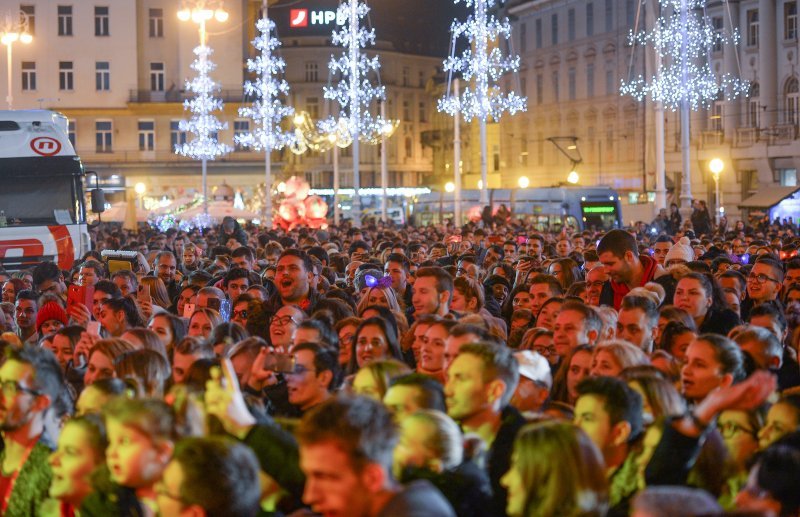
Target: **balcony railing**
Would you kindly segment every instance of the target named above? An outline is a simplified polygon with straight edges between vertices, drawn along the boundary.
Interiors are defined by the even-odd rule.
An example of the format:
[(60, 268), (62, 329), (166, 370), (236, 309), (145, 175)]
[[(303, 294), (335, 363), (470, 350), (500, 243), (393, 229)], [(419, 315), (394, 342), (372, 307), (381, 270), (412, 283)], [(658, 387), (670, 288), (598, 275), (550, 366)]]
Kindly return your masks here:
[(772, 127), (765, 131), (769, 136), (769, 145), (785, 145), (790, 143), (797, 138), (797, 126), (793, 124), (780, 124)]
[[(164, 91), (140, 90), (130, 90), (129, 98), (129, 102), (134, 103), (177, 103), (193, 97), (193, 93), (182, 90), (175, 89)], [(232, 102), (236, 103), (247, 102), (252, 102), (253, 98), (247, 95), (241, 90), (222, 90), (214, 96), (222, 99), (223, 102)]]
[[(177, 163), (182, 162), (189, 163), (196, 160), (178, 155), (168, 150), (162, 150), (150, 151), (113, 149), (107, 152), (102, 152), (92, 148), (78, 148), (77, 152), (83, 162), (90, 164), (107, 163), (150, 163), (154, 162), (167, 163)], [(260, 152), (235, 151), (216, 159), (220, 162), (256, 162), (263, 163), (264, 155)]]
[(713, 147), (717, 147), (722, 145), (724, 140), (724, 132), (715, 130), (708, 131), (702, 131), (702, 144), (704, 148)]
[(741, 127), (736, 129), (736, 138), (735, 143), (736, 147), (749, 147), (755, 144), (759, 140), (758, 136), (758, 129), (754, 127)]

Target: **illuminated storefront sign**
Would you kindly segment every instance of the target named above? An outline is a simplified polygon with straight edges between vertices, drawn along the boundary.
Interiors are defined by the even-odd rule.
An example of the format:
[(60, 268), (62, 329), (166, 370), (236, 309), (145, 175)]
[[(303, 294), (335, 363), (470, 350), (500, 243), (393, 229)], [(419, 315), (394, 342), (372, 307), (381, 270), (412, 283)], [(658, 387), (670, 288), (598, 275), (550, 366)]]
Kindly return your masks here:
[(290, 9), (290, 28), (305, 28), (311, 26), (329, 25), (335, 22), (338, 25), (344, 25), (345, 21), (345, 17), (337, 18), (337, 11), (333, 10), (314, 10), (313, 9)]

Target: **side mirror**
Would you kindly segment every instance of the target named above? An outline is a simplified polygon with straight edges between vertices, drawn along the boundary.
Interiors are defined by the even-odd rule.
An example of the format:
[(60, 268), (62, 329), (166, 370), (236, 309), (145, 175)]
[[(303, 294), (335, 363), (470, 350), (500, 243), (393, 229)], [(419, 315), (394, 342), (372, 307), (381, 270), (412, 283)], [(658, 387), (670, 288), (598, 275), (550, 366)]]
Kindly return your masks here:
[(91, 201), (91, 210), (93, 213), (100, 214), (105, 211), (105, 200), (104, 191), (99, 188), (95, 188), (90, 191)]

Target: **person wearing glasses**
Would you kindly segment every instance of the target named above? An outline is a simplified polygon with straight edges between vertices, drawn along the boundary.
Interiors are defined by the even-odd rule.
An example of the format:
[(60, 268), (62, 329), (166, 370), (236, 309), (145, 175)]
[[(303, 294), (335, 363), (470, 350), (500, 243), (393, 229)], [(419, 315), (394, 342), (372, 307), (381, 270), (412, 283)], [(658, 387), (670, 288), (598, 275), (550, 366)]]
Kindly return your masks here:
[(48, 463), (51, 447), (44, 435), (45, 414), (64, 388), (64, 377), (60, 366), (54, 355), (47, 349), (26, 346), (19, 348), (7, 348), (6, 360), (0, 369), (0, 432), (4, 446), (0, 458), (0, 515), (10, 516), (39, 515), (41, 504), (46, 500), (53, 473)]
[(332, 393), (339, 385), (340, 374), (337, 351), (326, 348), (316, 343), (302, 343), (293, 347), (292, 354), (294, 361), (294, 371), (284, 373), (288, 392), (288, 401), (303, 414), (329, 399)]
[(777, 299), (781, 289), (784, 278), (784, 274), (782, 264), (774, 258), (768, 256), (764, 256), (756, 261), (747, 277), (747, 291), (748, 297), (741, 305), (741, 314), (743, 320), (748, 320), (751, 309), (755, 306), (765, 302)]

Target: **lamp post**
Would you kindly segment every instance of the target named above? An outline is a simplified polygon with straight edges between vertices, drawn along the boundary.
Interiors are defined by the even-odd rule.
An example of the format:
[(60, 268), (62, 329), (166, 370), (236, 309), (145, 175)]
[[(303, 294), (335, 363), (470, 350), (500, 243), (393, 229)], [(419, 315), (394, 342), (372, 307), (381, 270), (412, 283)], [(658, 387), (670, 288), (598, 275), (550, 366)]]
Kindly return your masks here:
[(709, 163), (709, 168), (715, 183), (715, 198), (716, 202), (715, 211), (715, 222), (718, 226), (722, 205), (721, 194), (719, 184), (720, 175), (724, 169), (724, 161), (719, 158), (713, 158)]
[(139, 203), (139, 208), (144, 210), (143, 201), (143, 197), (146, 191), (146, 186), (143, 182), (139, 182), (135, 184), (134, 189), (138, 197)]
[(8, 93), (6, 98), (9, 110), (13, 110), (13, 93), (12, 48), (14, 42), (19, 41), (25, 44), (30, 44), (33, 39), (32, 35), (28, 32), (29, 23), (27, 14), (21, 10), (16, 12), (8, 11), (4, 14), (2, 24), (0, 27), (0, 42), (7, 47), (7, 87)]
[[(208, 214), (207, 169), (207, 160), (230, 150), (227, 146), (221, 146), (215, 138), (208, 138), (213, 131), (208, 119), (208, 112), (218, 107), (210, 93), (213, 88), (209, 83), (207, 74), (212, 66), (208, 60), (209, 50), (206, 45), (207, 36), (206, 31), (206, 23), (213, 19), (221, 23), (226, 22), (230, 15), (224, 8), (222, 0), (188, 0), (183, 2), (177, 16), (180, 21), (191, 21), (198, 26), (200, 44), (196, 52), (198, 58), (196, 69), (199, 74), (199, 80), (198, 91), (203, 98), (196, 108), (202, 112), (204, 116), (196, 123), (202, 126), (198, 128), (202, 134), (198, 135), (198, 140), (202, 140), (199, 145), (199, 149), (193, 149), (189, 151), (201, 159), (202, 171), (203, 209), (205, 214)], [(216, 127), (218, 123), (215, 118), (212, 125)]]

